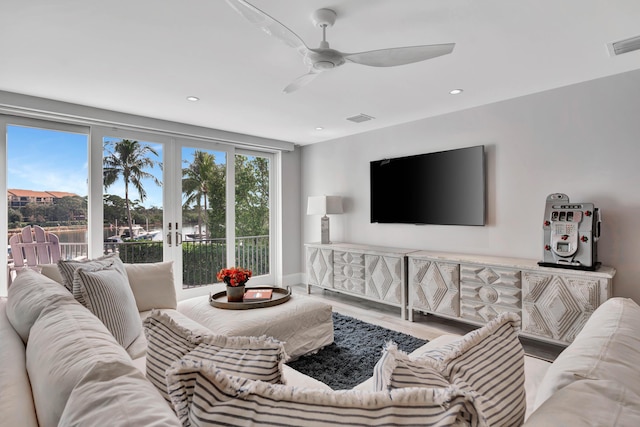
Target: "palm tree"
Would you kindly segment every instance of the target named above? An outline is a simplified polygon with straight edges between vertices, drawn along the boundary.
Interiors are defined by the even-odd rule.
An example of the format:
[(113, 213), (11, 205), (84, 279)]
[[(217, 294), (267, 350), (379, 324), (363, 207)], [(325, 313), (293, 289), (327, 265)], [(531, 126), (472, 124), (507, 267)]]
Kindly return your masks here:
[(201, 240), (202, 236), (203, 213), (202, 206), (204, 204), (204, 212), (207, 212), (207, 201), (210, 190), (211, 181), (214, 179), (216, 166), (215, 163), (215, 157), (211, 154), (197, 149), (193, 154), (194, 158), (192, 163), (182, 171), (183, 175), (182, 185), (183, 193), (187, 196), (183, 205), (188, 206), (195, 202), (198, 213), (198, 232)]
[(161, 164), (150, 158), (150, 155), (158, 156), (157, 151), (150, 146), (141, 144), (137, 141), (125, 139), (118, 141), (109, 141), (105, 142), (105, 149), (106, 153), (103, 160), (103, 181), (105, 189), (112, 185), (122, 176), (125, 188), (125, 201), (129, 231), (129, 235), (133, 237), (131, 209), (131, 203), (129, 197), (129, 185), (132, 185), (137, 192), (142, 203), (146, 198), (146, 192), (143, 187), (142, 182), (143, 179), (151, 179), (156, 185), (161, 186), (161, 182), (153, 175), (145, 170)]

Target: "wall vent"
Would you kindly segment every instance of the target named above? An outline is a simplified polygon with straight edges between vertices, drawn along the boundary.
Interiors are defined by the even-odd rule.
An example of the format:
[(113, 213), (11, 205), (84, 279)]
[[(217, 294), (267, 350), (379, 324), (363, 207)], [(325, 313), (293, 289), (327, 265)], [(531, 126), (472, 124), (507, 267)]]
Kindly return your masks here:
[(374, 117), (361, 113), (360, 114), (350, 117), (347, 118), (347, 120), (357, 123), (365, 122), (366, 121), (372, 120), (375, 118)]
[(609, 44), (609, 50), (611, 55), (614, 56), (638, 50), (640, 50), (640, 36), (637, 36), (623, 40), (622, 40)]

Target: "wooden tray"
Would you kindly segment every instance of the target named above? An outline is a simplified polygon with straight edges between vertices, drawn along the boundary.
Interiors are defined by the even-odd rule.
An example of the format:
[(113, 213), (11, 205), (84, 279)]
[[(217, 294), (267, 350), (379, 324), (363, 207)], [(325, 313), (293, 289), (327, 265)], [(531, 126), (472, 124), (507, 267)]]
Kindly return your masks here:
[(281, 304), (289, 300), (291, 295), (291, 287), (284, 288), (264, 286), (259, 286), (257, 287), (247, 287), (246, 290), (255, 289), (270, 289), (273, 291), (271, 300), (258, 301), (236, 302), (228, 302), (227, 299), (226, 291), (223, 291), (210, 295), (209, 301), (210, 305), (217, 308), (235, 310), (242, 310), (260, 308), (269, 307)]

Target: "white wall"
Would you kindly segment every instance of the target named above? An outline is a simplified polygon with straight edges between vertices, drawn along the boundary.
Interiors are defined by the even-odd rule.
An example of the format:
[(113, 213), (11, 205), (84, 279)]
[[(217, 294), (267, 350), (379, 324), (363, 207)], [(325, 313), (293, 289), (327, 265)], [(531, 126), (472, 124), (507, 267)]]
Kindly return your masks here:
[[(331, 217), (331, 240), (417, 249), (518, 257), (540, 260), (542, 256), (542, 220), (546, 195), (556, 192), (566, 193), (572, 202), (594, 202), (603, 212), (602, 238), (599, 243), (599, 261), (617, 269), (614, 285), (614, 295), (631, 297), (640, 303), (640, 72), (635, 71), (446, 115), (322, 143), (305, 146), (301, 148), (302, 206), (309, 195), (340, 195), (345, 197), (345, 214)], [(464, 147), (485, 144), (487, 163), (487, 225), (483, 227), (373, 224), (369, 221), (369, 162), (378, 159)], [(303, 223), (302, 243), (320, 240), (319, 218), (306, 216), (303, 205), (300, 211)], [(400, 209), (412, 209), (400, 200), (389, 200)], [(299, 270), (304, 271), (304, 257)]]
[[(302, 220), (299, 209), (302, 203), (301, 199), (300, 160), (300, 149), (292, 152), (283, 152), (281, 155), (281, 179), (282, 195), (281, 199), (282, 225), (282, 244), (283, 250), (282, 269), (285, 276), (299, 273), (302, 260), (302, 254), (300, 247), (302, 224)], [(302, 279), (299, 277), (291, 279), (293, 283), (299, 283)]]

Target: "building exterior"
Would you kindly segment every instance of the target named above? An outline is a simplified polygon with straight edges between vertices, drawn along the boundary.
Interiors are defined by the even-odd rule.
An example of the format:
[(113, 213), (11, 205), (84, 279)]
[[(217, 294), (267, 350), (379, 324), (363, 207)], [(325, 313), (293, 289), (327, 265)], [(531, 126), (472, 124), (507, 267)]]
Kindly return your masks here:
[(48, 205), (55, 204), (58, 199), (69, 196), (79, 196), (76, 194), (67, 192), (53, 191), (40, 191), (16, 189), (7, 189), (8, 204), (9, 208), (18, 208), (23, 207), (30, 203), (33, 203), (43, 205)]

